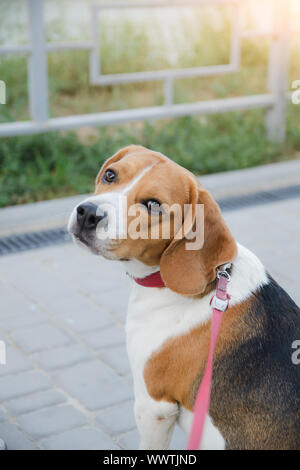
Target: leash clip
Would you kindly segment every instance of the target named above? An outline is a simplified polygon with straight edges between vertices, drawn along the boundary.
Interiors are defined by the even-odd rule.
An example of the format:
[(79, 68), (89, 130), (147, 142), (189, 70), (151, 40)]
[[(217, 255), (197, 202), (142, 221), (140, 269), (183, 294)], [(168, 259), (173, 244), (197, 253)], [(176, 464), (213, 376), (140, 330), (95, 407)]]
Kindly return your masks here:
[(224, 265), (219, 268), (217, 268), (217, 279), (221, 279), (219, 278), (222, 277), (226, 278), (229, 283), (231, 279), (231, 278), (230, 274), (226, 271), (231, 267), (231, 263), (227, 263), (229, 264)]
[(218, 281), (215, 295), (212, 298), (210, 303), (213, 309), (217, 310), (224, 313), (228, 309), (230, 297), (227, 293), (226, 290), (227, 283), (230, 281), (231, 277), (227, 271), (230, 267), (231, 263), (224, 265), (217, 269), (217, 277)]

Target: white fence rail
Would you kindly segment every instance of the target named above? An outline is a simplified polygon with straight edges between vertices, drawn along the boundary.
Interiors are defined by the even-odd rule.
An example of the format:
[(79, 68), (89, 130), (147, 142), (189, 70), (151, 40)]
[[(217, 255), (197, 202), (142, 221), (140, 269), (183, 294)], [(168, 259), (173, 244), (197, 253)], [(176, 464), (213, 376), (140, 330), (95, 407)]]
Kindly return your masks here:
[[(262, 108), (266, 108), (266, 128), (268, 137), (276, 141), (284, 141), (285, 135), (287, 80), (289, 60), (289, 0), (273, 0), (274, 18), (268, 69), (268, 94), (245, 96), (185, 104), (174, 104), (173, 87), (174, 80), (180, 78), (220, 75), (238, 72), (240, 65), (241, 42), (244, 37), (252, 37), (262, 35), (256, 31), (243, 31), (241, 25), (241, 11), (246, 0), (150, 0), (143, 2), (123, 2), (99, 3), (91, 6), (92, 42), (87, 42), (47, 44), (45, 40), (44, 15), (44, 0), (27, 0), (28, 4), (29, 45), (14, 46), (16, 45), (0, 46), (0, 54), (24, 53), (28, 55), (28, 84), (31, 121), (0, 123), (0, 136), (8, 136), (38, 133), (78, 127), (106, 125), (132, 121), (182, 116), (186, 115), (220, 113), (229, 111)], [(207, 5), (231, 4), (234, 9), (232, 26), (230, 60), (228, 64), (200, 67), (117, 74), (101, 74), (99, 15), (106, 9), (180, 7), (197, 7)], [(163, 81), (165, 96), (164, 105), (160, 106), (88, 114), (56, 118), (49, 118), (47, 52), (71, 49), (90, 50), (90, 80), (94, 86), (143, 81)]]

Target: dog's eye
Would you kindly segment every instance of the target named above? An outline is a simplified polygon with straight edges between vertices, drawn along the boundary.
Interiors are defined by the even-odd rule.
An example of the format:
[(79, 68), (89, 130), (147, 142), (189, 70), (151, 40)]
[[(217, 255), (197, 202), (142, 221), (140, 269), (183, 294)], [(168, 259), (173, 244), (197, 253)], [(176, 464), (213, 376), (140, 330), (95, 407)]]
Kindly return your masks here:
[(102, 177), (102, 180), (107, 183), (110, 183), (116, 180), (116, 174), (113, 170), (109, 169), (105, 171)]
[(147, 209), (148, 212), (151, 213), (161, 213), (161, 205), (159, 201), (155, 199), (150, 199), (146, 200), (143, 200), (142, 203)]

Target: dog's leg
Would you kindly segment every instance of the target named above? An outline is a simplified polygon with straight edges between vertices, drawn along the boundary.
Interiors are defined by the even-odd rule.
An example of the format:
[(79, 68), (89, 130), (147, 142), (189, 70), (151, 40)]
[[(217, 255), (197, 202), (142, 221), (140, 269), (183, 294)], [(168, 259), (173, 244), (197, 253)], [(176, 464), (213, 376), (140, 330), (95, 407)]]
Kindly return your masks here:
[(178, 405), (162, 401), (155, 401), (149, 396), (144, 395), (136, 398), (135, 405), (135, 416), (140, 435), (140, 450), (152, 450), (167, 449), (171, 439), (175, 423), (178, 416)]
[[(206, 419), (204, 429), (202, 442), (200, 450), (224, 450), (226, 445), (225, 441), (223, 437), (218, 429), (214, 424), (209, 414)], [(182, 407), (181, 406), (180, 413), (178, 419), (178, 423), (182, 430), (188, 435), (189, 435), (192, 426), (193, 418), (193, 413)]]

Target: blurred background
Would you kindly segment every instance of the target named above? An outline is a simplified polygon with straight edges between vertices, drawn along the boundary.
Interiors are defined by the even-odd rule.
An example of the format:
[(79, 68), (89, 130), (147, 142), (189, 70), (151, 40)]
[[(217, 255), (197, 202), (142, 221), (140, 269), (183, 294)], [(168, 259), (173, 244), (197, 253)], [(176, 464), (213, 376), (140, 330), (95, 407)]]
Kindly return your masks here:
[[(88, 192), (93, 189), (94, 176), (102, 162), (120, 147), (130, 143), (139, 143), (164, 153), (197, 174), (202, 174), (244, 168), (276, 161), (298, 158), (300, 149), (300, 106), (293, 105), (288, 101), (286, 138), (283, 143), (275, 143), (267, 139), (264, 126), (264, 110), (253, 110), (151, 121), (139, 121), (104, 127), (81, 127), (71, 130), (0, 138), (0, 206), (4, 206)], [(206, 5), (197, 7), (175, 8), (110, 9), (102, 10), (99, 16), (99, 46), (101, 57), (101, 74), (109, 74), (228, 64), (230, 55), (230, 35), (233, 19), (232, 5)], [(89, 50), (68, 50), (48, 51), (49, 114), (51, 118), (164, 105), (164, 88), (162, 81), (155, 81), (107, 85), (92, 85), (89, 76)], [(242, 29), (256, 31), (259, 35), (244, 37), (241, 42), (241, 66), (237, 73), (174, 80), (174, 103), (191, 103), (200, 101), (266, 93), (272, 22), (272, 4), (278, 0), (239, 0), (243, 6)], [(92, 41), (90, 9), (95, 0), (45, 0), (44, 5), (46, 43), (71, 43)], [(6, 105), (0, 105), (0, 123), (30, 120), (29, 107), (27, 53), (6, 53), (0, 55), (0, 79), (6, 83)], [(26, 0), (0, 0), (0, 46), (28, 44), (28, 5)], [(300, 78), (300, 34), (290, 37), (289, 81), (287, 87), (291, 90), (291, 82)], [(300, 0), (291, 0), (291, 29), (300, 24)]]

